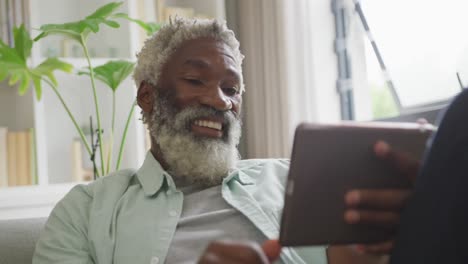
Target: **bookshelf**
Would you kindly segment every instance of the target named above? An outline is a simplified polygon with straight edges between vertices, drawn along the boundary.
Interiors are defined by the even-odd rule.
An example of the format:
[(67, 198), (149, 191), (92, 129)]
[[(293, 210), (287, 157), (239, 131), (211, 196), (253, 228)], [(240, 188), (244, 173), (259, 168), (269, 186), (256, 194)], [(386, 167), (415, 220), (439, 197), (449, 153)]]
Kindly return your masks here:
[[(10, 132), (28, 131), (33, 130), (35, 144), (34, 149), (37, 178), (24, 186), (2, 186), (0, 180), (0, 219), (9, 219), (33, 217), (46, 217), (57, 201), (75, 185), (82, 181), (74, 175), (76, 141), (79, 136), (62, 106), (50, 87), (43, 85), (43, 93), (41, 101), (36, 100), (33, 88), (25, 96), (19, 96), (16, 89), (3, 82), (0, 86), (0, 128), (6, 128)], [(145, 33), (135, 24), (122, 21), (120, 29), (112, 29), (102, 26), (98, 35), (89, 37), (88, 46), (92, 58), (91, 62), (93, 66), (101, 65), (111, 59), (121, 59), (135, 61), (135, 55), (146, 37)], [(192, 10), (192, 16), (207, 17), (225, 19), (225, 9), (224, 0), (198, 0), (194, 1), (176, 0), (126, 0), (118, 11), (127, 13), (132, 17), (147, 21), (165, 22), (158, 13), (185, 15), (180, 10)], [(106, 0), (85, 1), (75, 0), (3, 0), (5, 1), (25, 3), (25, 14), (29, 14), (24, 21), (30, 24), (30, 28), (39, 28), (41, 24), (67, 22), (80, 19), (89, 14), (97, 8), (112, 1)], [(60, 91), (81, 127), (88, 127), (90, 114), (95, 121), (95, 111), (90, 81), (88, 77), (64, 73), (56, 71), (56, 75)], [(82, 52), (72, 43), (60, 37), (48, 37), (34, 44), (30, 61), (31, 65), (38, 65), (47, 57), (56, 56), (73, 65), (76, 70), (88, 66)], [(121, 168), (138, 168), (143, 161), (148, 147), (146, 130), (140, 120), (140, 110), (137, 106), (134, 112), (127, 137)], [(115, 165), (122, 132), (132, 103), (136, 96), (136, 89), (131, 78), (127, 78), (116, 93), (116, 124), (114, 138), (115, 142), (113, 160)], [(104, 128), (110, 128), (112, 103), (112, 91), (100, 82), (96, 82), (100, 107), (101, 121)], [(4, 12), (0, 12), (0, 37), (4, 37), (5, 25)], [(85, 155), (82, 160), (84, 166), (91, 166)], [(104, 131), (104, 141), (109, 137), (109, 131)], [(33, 38), (38, 32), (33, 30), (29, 32)]]

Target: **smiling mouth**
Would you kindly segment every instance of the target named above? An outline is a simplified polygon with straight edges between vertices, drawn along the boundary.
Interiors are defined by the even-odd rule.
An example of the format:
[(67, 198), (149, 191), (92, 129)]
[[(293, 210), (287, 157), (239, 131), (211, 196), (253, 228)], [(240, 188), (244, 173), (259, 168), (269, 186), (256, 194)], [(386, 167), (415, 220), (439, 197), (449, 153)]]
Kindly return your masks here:
[(193, 122), (191, 128), (192, 126), (192, 130), (196, 135), (203, 136), (217, 138), (221, 138), (223, 135), (223, 126), (221, 122), (210, 120), (200, 119)]

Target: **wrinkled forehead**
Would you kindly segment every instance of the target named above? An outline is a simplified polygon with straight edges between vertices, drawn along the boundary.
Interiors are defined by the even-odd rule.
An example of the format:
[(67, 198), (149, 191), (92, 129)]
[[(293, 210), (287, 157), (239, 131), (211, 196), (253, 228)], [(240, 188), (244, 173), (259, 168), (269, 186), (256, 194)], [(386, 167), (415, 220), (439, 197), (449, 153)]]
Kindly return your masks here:
[(173, 53), (170, 57), (167, 63), (175, 63), (179, 66), (187, 66), (199, 68), (210, 66), (209, 64), (222, 65), (230, 69), (238, 71), (241, 67), (240, 62), (236, 61), (233, 50), (227, 44), (222, 41), (211, 38), (198, 38), (195, 39), (184, 41)]

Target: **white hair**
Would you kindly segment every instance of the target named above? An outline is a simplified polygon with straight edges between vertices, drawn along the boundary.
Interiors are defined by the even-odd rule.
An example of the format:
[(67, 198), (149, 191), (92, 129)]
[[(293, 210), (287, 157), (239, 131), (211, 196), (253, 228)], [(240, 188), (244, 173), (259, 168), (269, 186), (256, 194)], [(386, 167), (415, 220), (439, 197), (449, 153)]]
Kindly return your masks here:
[(240, 73), (241, 78), (240, 83), (240, 89), (243, 93), (244, 87), (241, 65), (244, 57), (239, 50), (239, 43), (233, 31), (228, 29), (225, 22), (220, 22), (216, 20), (200, 19), (189, 19), (178, 17), (172, 19), (151, 37), (145, 41), (143, 48), (137, 55), (137, 62), (133, 76), (137, 87), (139, 87), (142, 81), (146, 81), (154, 85), (158, 85), (158, 79), (161, 73), (163, 67), (170, 57), (180, 46), (184, 41), (205, 37), (209, 37), (223, 42), (231, 49), (237, 69)]

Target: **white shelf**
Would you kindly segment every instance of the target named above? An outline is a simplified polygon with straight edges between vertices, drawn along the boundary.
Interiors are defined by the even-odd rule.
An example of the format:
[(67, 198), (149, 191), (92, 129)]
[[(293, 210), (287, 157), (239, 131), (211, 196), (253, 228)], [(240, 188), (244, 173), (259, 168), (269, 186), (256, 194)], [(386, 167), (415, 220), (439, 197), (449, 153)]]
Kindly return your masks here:
[(61, 200), (77, 183), (68, 183), (66, 184), (54, 184), (46, 186), (26, 186), (18, 187), (0, 188), (0, 220), (15, 219), (26, 218), (47, 217), (57, 202)]

